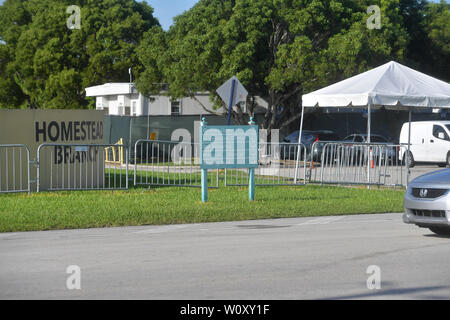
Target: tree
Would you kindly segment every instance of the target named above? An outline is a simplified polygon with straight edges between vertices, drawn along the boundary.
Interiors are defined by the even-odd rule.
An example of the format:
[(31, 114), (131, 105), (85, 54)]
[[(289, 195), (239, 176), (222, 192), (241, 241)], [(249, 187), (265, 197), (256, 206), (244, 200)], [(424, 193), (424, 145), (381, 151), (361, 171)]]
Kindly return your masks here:
[[(193, 96), (195, 92), (206, 91), (210, 92), (213, 100), (219, 104), (215, 91), (221, 84), (233, 75), (237, 75), (249, 92), (248, 111), (251, 115), (255, 107), (254, 96), (261, 96), (269, 103), (263, 126), (268, 129), (285, 127), (300, 117), (301, 95), (340, 79), (345, 76), (350, 76), (393, 59), (402, 61), (408, 38), (401, 16), (395, 8), (399, 1), (329, 0), (200, 0), (192, 9), (177, 17), (173, 26), (166, 33), (160, 28), (154, 28), (146, 34), (138, 50), (138, 56), (143, 66), (137, 82), (139, 90), (147, 94), (157, 93), (159, 89), (156, 83), (169, 83), (167, 94), (174, 98)], [(369, 30), (365, 24), (368, 18), (367, 7), (375, 2), (383, 8), (383, 25), (381, 30)], [(243, 124), (242, 110), (238, 107), (232, 116)]]
[[(128, 81), (128, 68), (137, 66), (139, 62), (136, 55), (136, 48), (141, 40), (142, 34), (152, 27), (159, 24), (152, 14), (154, 10), (144, 2), (138, 2), (134, 0), (106, 0), (102, 1), (88, 0), (71, 1), (65, 0), (6, 0), (0, 8), (0, 70), (4, 76), (0, 81), (0, 105), (21, 106), (32, 108), (87, 108), (89, 103), (85, 96), (84, 89), (89, 86), (115, 81)], [(68, 29), (67, 22), (71, 13), (67, 13), (67, 8), (72, 5), (77, 5), (80, 9), (81, 20), (80, 29)]]
[(400, 3), (399, 11), (404, 21), (405, 28), (406, 28), (411, 40), (407, 47), (405, 57), (409, 65), (423, 72), (448, 81), (450, 80), (450, 4), (445, 3), (443, 0), (439, 3), (430, 3), (424, 0), (402, 0)]
[(425, 58), (422, 61), (425, 66), (424, 69), (434, 75), (446, 81), (450, 81), (450, 5), (443, 0), (439, 3), (429, 3), (426, 8), (423, 23), (421, 24), (426, 34), (426, 40), (429, 44), (425, 47), (428, 54), (421, 56)]

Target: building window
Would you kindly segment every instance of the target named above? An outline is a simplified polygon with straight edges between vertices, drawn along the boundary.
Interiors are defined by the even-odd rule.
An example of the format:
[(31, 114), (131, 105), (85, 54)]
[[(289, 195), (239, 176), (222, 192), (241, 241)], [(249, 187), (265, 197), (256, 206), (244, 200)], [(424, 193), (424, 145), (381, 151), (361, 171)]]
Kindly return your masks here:
[(137, 103), (138, 102), (134, 101), (132, 103), (132, 116), (136, 116), (137, 112)]
[(172, 101), (171, 104), (171, 115), (180, 115), (181, 113), (180, 105), (180, 101)]

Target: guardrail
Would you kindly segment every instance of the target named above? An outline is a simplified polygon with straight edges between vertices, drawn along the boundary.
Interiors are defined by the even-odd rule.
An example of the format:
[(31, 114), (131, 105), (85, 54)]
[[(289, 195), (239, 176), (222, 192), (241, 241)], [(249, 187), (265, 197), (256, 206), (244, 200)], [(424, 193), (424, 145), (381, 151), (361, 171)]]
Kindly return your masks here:
[(21, 144), (0, 144), (0, 193), (13, 193), (26, 192), (30, 193), (31, 189), (30, 188), (31, 181), (30, 172), (30, 152), (28, 146)]
[(109, 190), (128, 189), (128, 154), (125, 148), (125, 164), (106, 164), (107, 154), (113, 148), (118, 154), (123, 146), (119, 145), (99, 144), (42, 144), (38, 147), (37, 154), (37, 192), (44, 191), (87, 190)]
[[(159, 186), (199, 187), (201, 187), (201, 171), (199, 157), (199, 153), (200, 147), (198, 143), (190, 143), (169, 141), (149, 140), (143, 139), (136, 141), (134, 151), (134, 185)], [(219, 170), (211, 170), (208, 174), (208, 188), (219, 188)]]
[[(275, 143), (259, 142), (259, 166), (255, 170), (255, 184), (258, 186), (292, 186), (305, 185), (307, 181), (307, 168), (309, 156), (306, 148), (304, 144), (299, 145), (294, 143)], [(248, 170), (234, 169), (227, 169), (225, 177), (225, 186), (248, 186)], [(300, 149), (299, 165), (297, 167), (297, 154)]]
[(315, 165), (311, 162), (309, 177), (309, 181), (324, 184), (352, 184), (394, 186), (407, 186), (407, 168), (405, 164), (399, 160), (399, 153), (405, 152), (405, 146), (396, 144), (383, 144), (375, 143), (371, 144), (361, 143), (333, 142), (315, 142), (311, 148), (311, 161), (315, 161)]

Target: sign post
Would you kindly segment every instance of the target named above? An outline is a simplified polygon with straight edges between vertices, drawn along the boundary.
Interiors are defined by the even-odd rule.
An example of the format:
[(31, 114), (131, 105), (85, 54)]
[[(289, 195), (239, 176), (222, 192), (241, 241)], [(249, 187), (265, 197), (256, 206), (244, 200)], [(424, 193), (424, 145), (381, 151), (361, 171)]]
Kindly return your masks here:
[[(239, 81), (236, 76), (233, 76), (220, 87), (216, 91), (226, 105), (228, 102), (228, 110), (227, 125), (230, 125), (231, 119), (231, 114), (233, 106), (240, 102), (244, 101), (245, 103), (248, 93), (244, 86)], [(225, 169), (225, 185), (227, 185), (227, 169)]]
[(233, 101), (234, 91), (236, 79), (232, 79), (231, 89), (230, 93), (228, 109), (227, 125), (230, 125), (231, 119), (231, 115), (232, 107), (234, 106)]
[[(202, 203), (206, 203), (208, 198), (207, 193), (207, 169), (205, 168), (201, 168), (201, 181), (202, 199)], [(203, 149), (203, 137), (204, 129), (205, 129), (207, 125), (206, 120), (205, 118), (202, 118), (202, 122), (200, 128), (201, 132), (200, 134), (201, 140), (200, 147), (201, 157), (202, 159)]]
[(248, 126), (208, 126), (204, 117), (200, 128), (200, 160), (201, 164), (202, 202), (207, 202), (207, 169), (223, 169), (234, 168), (249, 169), (249, 198), (252, 202), (255, 198), (255, 170), (258, 166), (258, 159), (259, 155), (258, 148), (258, 143), (259, 136), (258, 127), (255, 123), (252, 117)]
[[(255, 169), (256, 168), (253, 167), (249, 168), (249, 199), (250, 201), (254, 201), (255, 199)], [(250, 120), (249, 125), (254, 126), (255, 124), (253, 117)]]

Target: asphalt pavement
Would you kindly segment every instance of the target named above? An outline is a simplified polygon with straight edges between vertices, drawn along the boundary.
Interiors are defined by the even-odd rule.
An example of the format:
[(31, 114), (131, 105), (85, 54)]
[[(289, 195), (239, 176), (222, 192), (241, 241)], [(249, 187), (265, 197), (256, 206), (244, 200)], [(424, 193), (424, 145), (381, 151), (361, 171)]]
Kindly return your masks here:
[(165, 226), (151, 226), (0, 234), (0, 299), (179, 299), (183, 300), (248, 299), (281, 299), (290, 300), (315, 299), (450, 299), (450, 259), (449, 252), (450, 238), (436, 236), (427, 229), (423, 229), (402, 223), (401, 213), (388, 214), (300, 218)]

